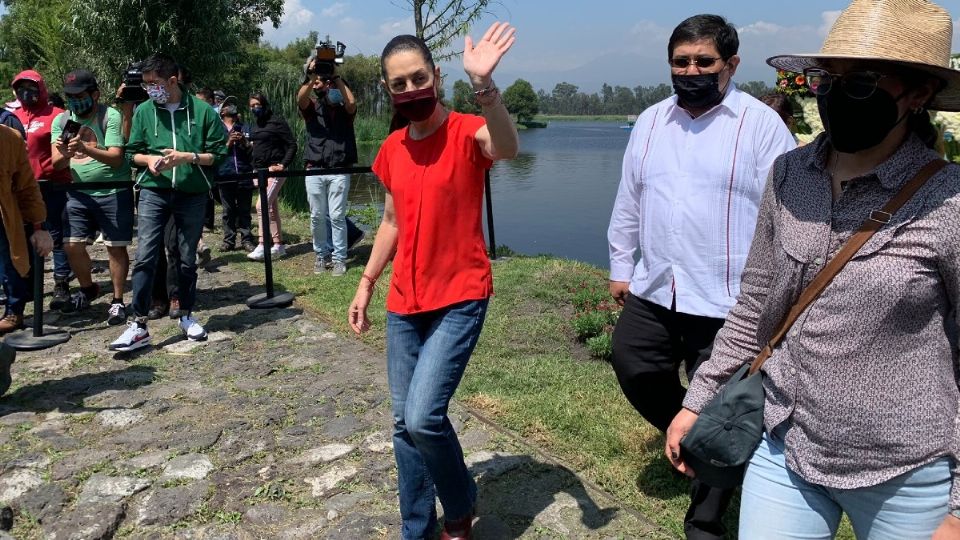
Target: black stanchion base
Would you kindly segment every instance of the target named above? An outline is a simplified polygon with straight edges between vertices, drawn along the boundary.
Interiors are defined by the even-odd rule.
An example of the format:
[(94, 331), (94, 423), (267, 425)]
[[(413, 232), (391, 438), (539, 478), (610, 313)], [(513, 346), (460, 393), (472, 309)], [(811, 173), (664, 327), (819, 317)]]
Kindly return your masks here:
[(247, 299), (246, 303), (250, 309), (270, 309), (287, 307), (293, 304), (295, 296), (291, 293), (284, 292), (280, 293), (275, 293), (273, 297), (269, 297), (264, 293), (255, 295)]
[(3, 340), (5, 344), (17, 350), (26, 351), (31, 351), (47, 349), (65, 343), (71, 339), (71, 335), (67, 332), (53, 327), (45, 326), (43, 329), (43, 335), (34, 337), (32, 328), (21, 330), (7, 335)]

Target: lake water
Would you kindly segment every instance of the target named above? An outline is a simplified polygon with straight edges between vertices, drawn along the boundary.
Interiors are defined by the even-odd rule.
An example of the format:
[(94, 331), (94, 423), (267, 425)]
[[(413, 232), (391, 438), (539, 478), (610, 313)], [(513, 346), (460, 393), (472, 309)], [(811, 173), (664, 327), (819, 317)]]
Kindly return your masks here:
[[(551, 122), (547, 128), (520, 131), (521, 153), (515, 160), (498, 162), (491, 171), (495, 232), (497, 244), (508, 246), (516, 252), (530, 255), (549, 254), (608, 267), (606, 231), (619, 180), (623, 155), (630, 133), (615, 122)], [(355, 176), (349, 199), (353, 205), (383, 204), (383, 187), (370, 175)], [(375, 148), (361, 149), (361, 163), (371, 163), (375, 154)]]

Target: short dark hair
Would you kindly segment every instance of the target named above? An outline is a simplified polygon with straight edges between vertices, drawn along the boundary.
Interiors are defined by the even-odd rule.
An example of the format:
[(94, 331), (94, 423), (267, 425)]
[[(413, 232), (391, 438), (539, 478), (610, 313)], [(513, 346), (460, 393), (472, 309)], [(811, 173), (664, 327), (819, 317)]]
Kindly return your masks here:
[(197, 97), (201, 97), (203, 99), (213, 99), (213, 90), (208, 87), (204, 87), (196, 92)]
[(668, 59), (672, 58), (675, 47), (679, 44), (699, 41), (703, 39), (711, 39), (723, 60), (727, 60), (738, 53), (739, 45), (737, 29), (724, 18), (718, 15), (702, 14), (690, 17), (679, 24), (672, 33), (668, 43)]
[(170, 56), (164, 53), (155, 53), (149, 57), (143, 62), (142, 73), (149, 73), (153, 72), (163, 78), (178, 76), (179, 72), (179, 67), (174, 59)]

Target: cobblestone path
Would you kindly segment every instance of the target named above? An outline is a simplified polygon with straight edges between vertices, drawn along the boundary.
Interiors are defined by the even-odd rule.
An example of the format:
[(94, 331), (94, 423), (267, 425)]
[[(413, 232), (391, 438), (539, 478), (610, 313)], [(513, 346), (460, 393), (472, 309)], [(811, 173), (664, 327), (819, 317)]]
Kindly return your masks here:
[[(0, 401), (0, 501), (14, 510), (13, 528), (6, 533), (18, 539), (230, 539), (399, 538), (396, 481), (390, 438), (390, 414), (383, 354), (346, 335), (337, 334), (296, 307), (269, 311), (247, 310), (243, 300), (260, 291), (261, 284), (248, 282), (249, 276), (216, 261), (200, 274), (198, 316), (211, 334), (207, 343), (186, 342), (171, 319), (150, 324), (153, 346), (127, 355), (107, 352), (107, 345), (122, 329), (106, 325), (107, 294), (81, 315), (47, 316), (47, 322), (71, 329), (74, 338), (55, 349), (17, 354), (13, 387)], [(479, 518), (475, 528), (477, 539), (538, 538), (618, 538), (663, 537), (663, 533), (601, 492), (583, 483), (573, 472), (454, 403), (453, 416), (471, 468), (480, 486)], [(0, 528), (9, 528), (9, 514), (0, 513)], [(106, 273), (95, 275), (108, 290)], [(105, 261), (101, 247), (94, 258)]]

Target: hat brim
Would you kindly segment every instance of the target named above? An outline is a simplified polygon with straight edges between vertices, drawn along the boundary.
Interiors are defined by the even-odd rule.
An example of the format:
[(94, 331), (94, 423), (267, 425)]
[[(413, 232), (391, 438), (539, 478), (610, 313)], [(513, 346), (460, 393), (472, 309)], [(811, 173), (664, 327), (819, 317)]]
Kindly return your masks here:
[(824, 63), (834, 60), (857, 60), (884, 63), (900, 66), (927, 73), (944, 81), (944, 86), (934, 97), (929, 106), (931, 110), (950, 111), (960, 111), (960, 70), (934, 65), (875, 57), (851, 55), (796, 54), (794, 55), (780, 55), (771, 57), (766, 60), (767, 64), (777, 69), (791, 72), (800, 73), (808, 68), (823, 67)]
[(63, 88), (64, 93), (69, 94), (80, 94), (89, 90), (92, 91), (97, 89), (93, 88), (87, 85), (74, 85), (76, 86), (65, 85)]
[(719, 467), (700, 459), (694, 453), (687, 450), (681, 444), (681, 457), (684, 463), (692, 469), (697, 479), (702, 483), (715, 488), (726, 489), (732, 489), (742, 484), (747, 464), (745, 463), (739, 466)]

